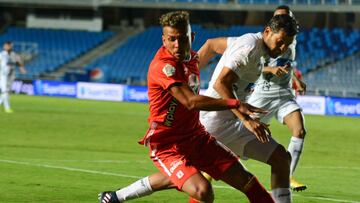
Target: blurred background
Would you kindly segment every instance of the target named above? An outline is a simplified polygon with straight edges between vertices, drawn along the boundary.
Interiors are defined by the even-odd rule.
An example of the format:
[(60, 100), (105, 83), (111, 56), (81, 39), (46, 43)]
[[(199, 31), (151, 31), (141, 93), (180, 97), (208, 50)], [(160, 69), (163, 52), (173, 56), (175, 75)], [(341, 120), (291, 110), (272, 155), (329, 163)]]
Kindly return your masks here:
[[(206, 39), (221, 36), (239, 36), (245, 33), (261, 31), (264, 25), (271, 17), (275, 8), (279, 5), (289, 5), (301, 27), (301, 31), (297, 38), (297, 68), (302, 72), (304, 80), (308, 85), (308, 95), (317, 95), (347, 97), (360, 97), (360, 0), (76, 0), (0, 0), (0, 43), (9, 40), (15, 42), (15, 50), (21, 54), (26, 63), (27, 74), (17, 76), (21, 84), (28, 84), (37, 79), (54, 81), (75, 82), (81, 81), (90, 82), (117, 83), (131, 85), (146, 85), (147, 68), (156, 51), (161, 45), (161, 30), (158, 23), (159, 16), (167, 11), (183, 9), (190, 12), (193, 29), (197, 34), (194, 46), (195, 50), (199, 49)], [(201, 72), (202, 88), (206, 88), (219, 56), (209, 64), (209, 67)], [(15, 88), (19, 88), (19, 83), (14, 83)]]
[[(294, 203), (327, 203), (331, 202), (360, 203), (360, 149), (358, 140), (360, 129), (360, 0), (0, 0), (0, 45), (9, 40), (14, 42), (14, 48), (25, 62), (26, 74), (17, 73), (12, 88), (11, 102), (16, 113), (4, 115), (0, 109), (0, 202), (28, 202), (79, 203), (96, 202), (98, 192), (125, 186), (142, 177), (157, 171), (148, 157), (148, 149), (136, 143), (148, 129), (147, 119), (148, 115), (146, 77), (149, 63), (161, 44), (161, 29), (157, 20), (164, 13), (175, 10), (186, 10), (190, 12), (192, 30), (197, 33), (193, 47), (197, 51), (208, 38), (223, 36), (239, 36), (245, 33), (262, 31), (264, 25), (272, 17), (274, 9), (281, 4), (289, 5), (300, 25), (301, 31), (297, 37), (296, 65), (307, 85), (308, 92), (305, 96), (296, 97), (305, 114), (316, 114), (306, 116), (307, 139), (303, 158), (295, 176), (307, 184), (308, 190), (293, 194)], [(188, 198), (185, 194), (168, 190), (133, 202), (141, 203), (176, 203), (187, 202)], [(214, 182), (216, 201), (223, 203), (245, 202), (245, 196), (231, 189), (221, 182)], [(270, 189), (269, 176), (270, 168), (249, 159), (245, 165)], [(290, 132), (274, 119), (271, 125), (271, 132), (282, 145), (288, 146)], [(218, 55), (201, 73), (202, 88), (206, 88), (219, 57)]]

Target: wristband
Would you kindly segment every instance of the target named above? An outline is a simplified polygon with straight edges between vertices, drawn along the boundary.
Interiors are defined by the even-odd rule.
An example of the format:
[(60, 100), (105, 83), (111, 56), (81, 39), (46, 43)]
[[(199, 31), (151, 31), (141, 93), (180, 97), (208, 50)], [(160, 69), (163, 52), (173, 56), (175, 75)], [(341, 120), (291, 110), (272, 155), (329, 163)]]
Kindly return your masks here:
[(238, 108), (240, 105), (240, 101), (236, 99), (227, 99), (226, 101), (227, 103), (227, 107), (228, 105), (229, 109)]

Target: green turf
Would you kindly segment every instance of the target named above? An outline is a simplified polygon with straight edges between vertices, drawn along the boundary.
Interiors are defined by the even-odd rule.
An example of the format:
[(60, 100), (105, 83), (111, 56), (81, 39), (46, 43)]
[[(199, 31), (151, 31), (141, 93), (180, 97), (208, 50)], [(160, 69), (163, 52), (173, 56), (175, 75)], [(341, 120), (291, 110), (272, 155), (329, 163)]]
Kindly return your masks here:
[[(0, 202), (68, 202), (97, 202), (97, 193), (104, 190), (115, 189), (135, 181), (137, 177), (144, 176), (157, 171), (149, 159), (147, 149), (137, 143), (147, 129), (147, 104), (90, 101), (60, 98), (36, 97), (13, 95), (11, 101), (15, 114), (0, 113)], [(359, 143), (360, 119), (356, 118), (313, 116), (306, 116), (306, 121), (308, 132), (302, 160), (296, 174), (297, 178), (308, 185), (308, 190), (294, 194), (294, 202), (306, 203), (345, 202), (360, 202), (360, 147)], [(226, 185), (220, 182), (215, 182), (215, 202), (221, 203), (246, 202), (244, 196), (238, 191), (226, 188), (218, 188)], [(168, 202), (187, 202), (187, 196), (174, 190), (160, 192), (132, 202), (153, 202), (157, 203)], [(246, 166), (259, 177), (268, 188), (270, 168), (266, 165), (251, 161), (245, 161)], [(273, 134), (280, 142), (287, 146), (289, 138), (289, 133), (286, 127), (273, 122), (271, 126)]]

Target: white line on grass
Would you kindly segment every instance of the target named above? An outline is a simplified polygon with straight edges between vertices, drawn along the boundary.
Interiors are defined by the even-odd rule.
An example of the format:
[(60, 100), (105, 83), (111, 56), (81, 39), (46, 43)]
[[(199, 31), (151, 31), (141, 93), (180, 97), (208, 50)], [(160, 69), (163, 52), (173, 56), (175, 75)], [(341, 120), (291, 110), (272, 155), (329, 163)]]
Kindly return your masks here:
[[(96, 174), (106, 175), (122, 177), (129, 178), (138, 179), (143, 177), (124, 174), (112, 173), (99, 171), (82, 169), (69, 167), (56, 166), (44, 164), (39, 164), (35, 163), (25, 162), (10, 160), (6, 160), (0, 159), (0, 162), (14, 164), (24, 165), (41, 167), (46, 168), (58, 169), (70, 171), (74, 171), (87, 173)], [(293, 196), (298, 196), (303, 198), (312, 199), (323, 200), (335, 202), (352, 203), (360, 203), (359, 201), (347, 200), (331, 198), (322, 197), (310, 196), (305, 196), (297, 194), (293, 194)], [(214, 188), (229, 189), (233, 189), (232, 187), (226, 186), (216, 185), (212, 184)]]
[(98, 174), (115, 176), (129, 178), (138, 179), (143, 177), (137, 176), (133, 176), (131, 175), (114, 173), (104, 172), (99, 171), (82, 169), (69, 167), (56, 166), (44, 164), (39, 164), (26, 162), (22, 162), (10, 160), (1, 160), (0, 158), (0, 162), (7, 163), (18, 164), (23, 165), (36, 166), (45, 168), (62, 169), (62, 170), (75, 171), (87, 173)]
[[(95, 163), (104, 163), (115, 164), (119, 164), (138, 163), (146, 163), (149, 161), (145, 160), (137, 160), (133, 161), (127, 160), (85, 160), (67, 159), (25, 159), (23, 160), (32, 161), (37, 161), (56, 162), (76, 162)], [(338, 169), (345, 170), (360, 170), (360, 167), (356, 167), (336, 166), (301, 166), (302, 169), (314, 169), (340, 170)], [(247, 165), (249, 167), (264, 167), (261, 165), (255, 164), (249, 163), (251, 164), (244, 164)]]

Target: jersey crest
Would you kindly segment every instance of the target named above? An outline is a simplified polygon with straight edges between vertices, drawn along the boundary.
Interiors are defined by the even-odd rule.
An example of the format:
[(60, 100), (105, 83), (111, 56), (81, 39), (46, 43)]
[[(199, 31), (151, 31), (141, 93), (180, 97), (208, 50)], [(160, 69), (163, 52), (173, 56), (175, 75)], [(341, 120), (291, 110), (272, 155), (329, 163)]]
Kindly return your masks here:
[(163, 68), (162, 70), (164, 74), (168, 77), (170, 77), (174, 75), (176, 70), (175, 67), (169, 64), (166, 64)]

